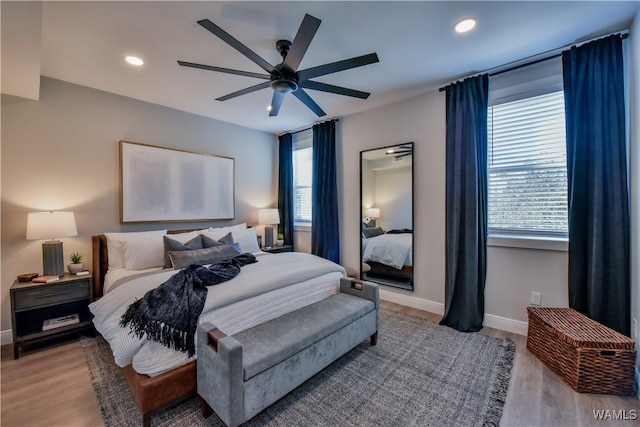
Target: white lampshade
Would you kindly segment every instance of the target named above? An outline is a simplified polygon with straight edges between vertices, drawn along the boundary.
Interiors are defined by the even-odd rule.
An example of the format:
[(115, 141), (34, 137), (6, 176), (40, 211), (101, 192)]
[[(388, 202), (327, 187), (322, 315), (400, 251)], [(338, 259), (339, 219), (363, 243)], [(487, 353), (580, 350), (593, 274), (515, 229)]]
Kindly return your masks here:
[(278, 209), (268, 208), (270, 209), (261, 209), (259, 212), (259, 218), (258, 220), (259, 224), (267, 225), (271, 225), (280, 224), (279, 212)]
[(370, 218), (379, 218), (380, 216), (380, 209), (378, 208), (367, 208), (366, 211), (366, 216)]
[(65, 237), (78, 236), (75, 220), (73, 212), (63, 211), (57, 212), (51, 211), (49, 212), (34, 212), (28, 214), (27, 223), (26, 240), (32, 240), (55, 239)]

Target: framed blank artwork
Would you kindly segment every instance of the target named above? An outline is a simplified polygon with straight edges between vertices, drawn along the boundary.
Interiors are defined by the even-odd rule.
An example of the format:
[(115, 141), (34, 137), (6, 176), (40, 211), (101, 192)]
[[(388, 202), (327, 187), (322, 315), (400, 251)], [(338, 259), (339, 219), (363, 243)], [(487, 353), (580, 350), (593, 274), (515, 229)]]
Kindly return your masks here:
[(233, 219), (235, 215), (234, 191), (234, 175), (235, 159), (212, 154), (191, 152), (120, 140), (120, 223), (153, 222), (183, 222)]

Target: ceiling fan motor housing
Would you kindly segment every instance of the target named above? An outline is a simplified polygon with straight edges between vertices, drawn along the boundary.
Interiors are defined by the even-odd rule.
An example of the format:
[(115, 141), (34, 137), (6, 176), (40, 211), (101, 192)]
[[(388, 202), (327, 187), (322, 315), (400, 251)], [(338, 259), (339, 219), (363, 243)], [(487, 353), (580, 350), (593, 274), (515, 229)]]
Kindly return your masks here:
[(283, 63), (276, 65), (274, 68), (277, 72), (271, 74), (271, 81), (270, 85), (273, 90), (284, 93), (295, 92), (298, 88), (298, 80), (295, 71), (286, 65), (285, 66), (284, 62), (291, 46), (291, 42), (287, 40), (278, 40), (276, 43), (276, 47), (283, 59)]

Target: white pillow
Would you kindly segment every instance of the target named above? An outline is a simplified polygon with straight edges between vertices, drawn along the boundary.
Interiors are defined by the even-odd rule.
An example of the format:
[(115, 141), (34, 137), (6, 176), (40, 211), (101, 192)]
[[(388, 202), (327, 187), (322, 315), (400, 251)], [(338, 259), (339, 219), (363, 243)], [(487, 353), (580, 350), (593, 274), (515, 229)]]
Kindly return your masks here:
[(243, 230), (238, 230), (232, 231), (232, 235), (235, 243), (239, 243), (240, 246), (243, 253), (253, 253), (261, 251), (258, 244), (256, 235), (255, 228), (247, 228)]
[(124, 265), (127, 270), (140, 270), (155, 267), (160, 267), (164, 266), (164, 243), (161, 236), (150, 236), (142, 239), (129, 240), (122, 242), (122, 246), (124, 254)]
[(107, 247), (109, 263), (108, 269), (112, 270), (125, 267), (124, 254), (122, 243), (127, 241), (144, 239), (150, 237), (157, 237), (158, 241), (162, 244), (162, 236), (166, 234), (167, 230), (157, 230), (155, 231), (140, 232), (108, 233), (104, 233), (107, 241)]
[(204, 234), (211, 238), (215, 240), (219, 240), (227, 234), (231, 232), (232, 234), (234, 231), (238, 232), (247, 229), (246, 223), (237, 224), (237, 225), (222, 227), (214, 228), (210, 228), (206, 230), (201, 230), (199, 234)]

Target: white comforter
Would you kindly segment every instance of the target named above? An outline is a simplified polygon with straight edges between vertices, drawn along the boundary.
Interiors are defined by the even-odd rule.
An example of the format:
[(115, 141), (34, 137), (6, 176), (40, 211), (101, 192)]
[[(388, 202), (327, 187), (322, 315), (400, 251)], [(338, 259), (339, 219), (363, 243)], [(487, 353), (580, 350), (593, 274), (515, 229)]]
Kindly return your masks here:
[[(257, 263), (244, 266), (239, 274), (229, 281), (209, 287), (206, 302), (198, 323), (210, 322), (229, 335), (238, 332), (326, 298), (338, 292), (339, 279), (344, 276), (344, 269), (335, 263), (310, 254), (295, 252), (259, 256)], [(89, 306), (94, 317), (93, 321), (97, 330), (110, 344), (116, 364), (122, 367), (131, 364), (136, 372), (153, 376), (186, 363), (189, 359), (186, 354), (168, 348), (156, 342), (135, 337), (128, 329), (119, 326), (120, 318), (130, 304), (143, 296), (148, 290), (156, 288), (178, 271), (163, 270), (157, 273), (135, 278), (115, 288)]]
[(384, 234), (370, 238), (364, 239), (363, 243), (364, 247), (363, 258), (363, 262), (371, 261), (381, 263), (401, 270), (404, 265), (412, 266), (412, 241), (413, 237), (411, 233), (401, 233), (399, 234)]

